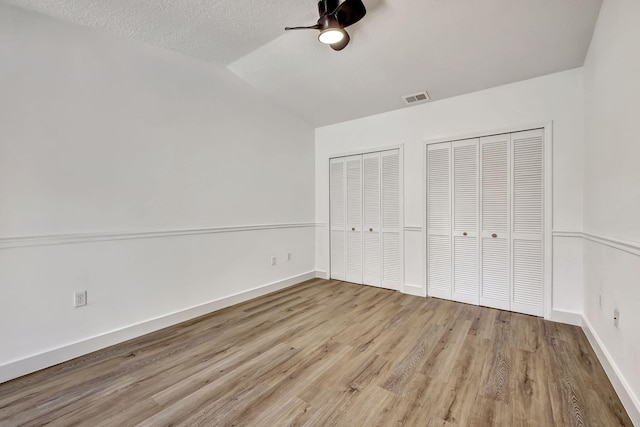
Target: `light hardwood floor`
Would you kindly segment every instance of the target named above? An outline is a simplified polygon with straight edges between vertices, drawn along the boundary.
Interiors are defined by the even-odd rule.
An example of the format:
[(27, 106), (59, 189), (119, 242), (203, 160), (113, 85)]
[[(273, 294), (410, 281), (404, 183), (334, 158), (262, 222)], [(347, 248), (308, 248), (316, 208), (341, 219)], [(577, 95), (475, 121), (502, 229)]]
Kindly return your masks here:
[(538, 425), (543, 426), (632, 426), (630, 421), (581, 329), (529, 316), (341, 282), (317, 279), (142, 337), (0, 385), (0, 425), (170, 426), (175, 425), (229, 426), (330, 425), (359, 426), (490, 426)]

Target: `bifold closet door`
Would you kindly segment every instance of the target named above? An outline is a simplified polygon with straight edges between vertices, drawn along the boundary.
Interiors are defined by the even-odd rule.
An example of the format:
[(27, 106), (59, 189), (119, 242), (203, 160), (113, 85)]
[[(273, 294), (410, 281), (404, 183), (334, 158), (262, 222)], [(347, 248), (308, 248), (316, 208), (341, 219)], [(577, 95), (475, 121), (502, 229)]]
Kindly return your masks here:
[(452, 185), (453, 199), (451, 240), (452, 244), (452, 300), (472, 304), (479, 305), (479, 284), (478, 209), (478, 139), (471, 139), (451, 142), (452, 158)]
[(345, 224), (346, 209), (345, 200), (346, 192), (345, 188), (346, 184), (345, 163), (344, 158), (330, 159), (330, 169), (329, 173), (330, 183), (330, 250), (331, 278), (338, 280), (345, 280), (346, 267), (345, 262), (346, 253)]
[(345, 280), (354, 283), (363, 283), (363, 272), (362, 257), (363, 253), (362, 226), (362, 155), (345, 157), (346, 173), (346, 269)]
[(544, 129), (427, 145), (427, 271), (428, 295), (448, 299), (540, 316), (544, 314), (544, 261), (543, 240), (544, 198)]
[(510, 269), (510, 154), (511, 138), (510, 134), (504, 134), (480, 138), (481, 200), (480, 206), (481, 216), (481, 255), (482, 253), (480, 304), (484, 306), (510, 310), (511, 278)]
[(451, 190), (450, 161), (451, 143), (440, 143), (427, 145), (427, 174), (426, 178), (427, 198), (427, 279), (428, 295), (451, 300), (451, 272), (452, 268), (451, 253)]
[(543, 129), (512, 133), (512, 165), (513, 170), (512, 199), (513, 214), (512, 225), (512, 298), (511, 302), (512, 310), (532, 315), (543, 316), (543, 275), (543, 184), (544, 180), (543, 163)]
[(399, 150), (391, 150), (382, 152), (363, 154), (363, 280), (364, 284), (399, 290), (401, 279), (401, 228), (400, 177)]
[(335, 279), (391, 289), (400, 290), (403, 279), (403, 222), (400, 150), (396, 149), (345, 157), (330, 159), (330, 223), (331, 277)]
[(429, 145), (427, 149), (427, 238), (428, 266), (427, 277), (429, 295), (472, 304), (479, 304), (479, 286), (478, 191), (478, 139), (472, 139)]

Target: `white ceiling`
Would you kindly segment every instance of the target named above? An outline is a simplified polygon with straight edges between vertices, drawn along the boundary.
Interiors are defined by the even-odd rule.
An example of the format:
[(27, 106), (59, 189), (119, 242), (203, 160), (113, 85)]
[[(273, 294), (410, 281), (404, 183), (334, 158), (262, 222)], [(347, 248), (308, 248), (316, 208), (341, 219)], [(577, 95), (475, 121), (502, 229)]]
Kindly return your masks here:
[(208, 61), (222, 64), (277, 103), (297, 114), (312, 125), (319, 126), (384, 112), (405, 107), (400, 96), (425, 90), (436, 100), (581, 66), (587, 51), (602, 0), (363, 0), (369, 12), (364, 19), (348, 29), (352, 39), (350, 45), (337, 53), (317, 41), (317, 31), (283, 32), (284, 25), (312, 25), (317, 19), (317, 0), (280, 0), (268, 2), (239, 0), (3, 0), (8, 3), (182, 53)]

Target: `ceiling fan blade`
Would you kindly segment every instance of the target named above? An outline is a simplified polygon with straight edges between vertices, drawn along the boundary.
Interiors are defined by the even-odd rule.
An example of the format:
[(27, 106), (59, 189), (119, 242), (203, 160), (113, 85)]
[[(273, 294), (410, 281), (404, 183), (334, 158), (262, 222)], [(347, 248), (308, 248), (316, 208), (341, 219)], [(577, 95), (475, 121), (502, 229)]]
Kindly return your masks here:
[(314, 24), (316, 25), (308, 26), (289, 27), (285, 27), (285, 31), (292, 30), (314, 29), (320, 29), (320, 25), (318, 24)]
[(320, 0), (318, 3), (318, 9), (320, 17), (321, 17), (328, 13), (335, 11), (338, 6), (338, 0)]
[(346, 0), (337, 7), (337, 8), (332, 14), (336, 17), (342, 28), (347, 27), (357, 22), (364, 17), (366, 13), (366, 9), (362, 1), (363, 0)]
[(349, 42), (350, 41), (350, 37), (347, 32), (343, 30), (344, 34), (344, 38), (339, 42), (330, 45), (333, 50), (338, 51), (339, 51), (345, 48)]

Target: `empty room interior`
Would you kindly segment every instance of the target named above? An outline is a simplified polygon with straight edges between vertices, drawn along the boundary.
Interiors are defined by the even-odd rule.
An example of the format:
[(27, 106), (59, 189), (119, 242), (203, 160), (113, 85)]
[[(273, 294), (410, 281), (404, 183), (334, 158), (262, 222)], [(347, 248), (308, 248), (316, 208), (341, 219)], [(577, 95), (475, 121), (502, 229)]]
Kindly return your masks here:
[(258, 2), (245, 0), (165, 1), (0, 0), (0, 426), (194, 426), (376, 426), (640, 426), (640, 309), (640, 217), (640, 139), (634, 130), (640, 115), (640, 3), (636, 0), (321, 0)]

